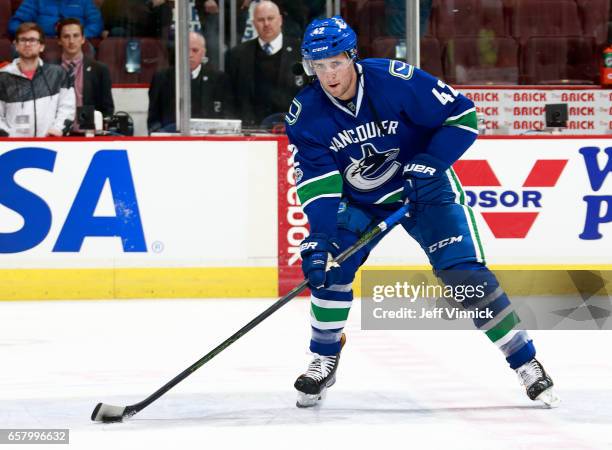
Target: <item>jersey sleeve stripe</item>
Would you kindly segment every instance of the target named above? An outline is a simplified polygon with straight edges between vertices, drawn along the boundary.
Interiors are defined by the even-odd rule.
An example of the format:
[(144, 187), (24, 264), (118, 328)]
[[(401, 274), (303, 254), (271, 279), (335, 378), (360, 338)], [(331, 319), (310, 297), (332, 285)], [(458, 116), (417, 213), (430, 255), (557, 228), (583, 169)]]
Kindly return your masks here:
[(326, 174), (325, 178), (317, 177), (321, 179), (313, 181), (311, 179), (297, 187), (297, 191), (299, 199), (303, 206), (315, 199), (322, 196), (341, 196), (343, 184), (341, 175), (337, 172)]
[(301, 203), (302, 208), (304, 208), (312, 202), (321, 198), (331, 198), (335, 197), (339, 198), (343, 195), (340, 193), (334, 193), (330, 194), (323, 194), (312, 198), (306, 201)]
[(476, 113), (474, 108), (471, 109), (457, 116), (450, 117), (444, 122), (443, 126), (453, 126), (478, 134), (477, 118)]
[(451, 125), (449, 126), (454, 126), (473, 133), (475, 134), (479, 134), (477, 129), (471, 128), (467, 126), (461, 125)]
[(401, 196), (403, 189), (403, 187), (396, 190), (390, 192), (386, 194), (377, 200), (374, 204), (386, 204), (393, 203), (397, 202), (401, 200)]
[(448, 117), (446, 121), (446, 122), (451, 121), (455, 121), (469, 113), (476, 112), (475, 107), (472, 107), (455, 116)]
[(311, 183), (316, 182), (335, 175), (340, 175), (339, 171), (338, 170), (334, 170), (324, 174), (314, 177), (308, 179), (302, 182), (297, 184), (297, 188), (300, 189)]

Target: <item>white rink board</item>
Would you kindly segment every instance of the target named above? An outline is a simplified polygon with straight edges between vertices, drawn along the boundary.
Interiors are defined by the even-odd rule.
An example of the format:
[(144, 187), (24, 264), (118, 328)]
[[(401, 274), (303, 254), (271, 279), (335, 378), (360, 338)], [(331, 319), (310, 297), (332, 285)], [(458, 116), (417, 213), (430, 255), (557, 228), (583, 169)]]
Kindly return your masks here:
[[(49, 233), (43, 241), (30, 250), (0, 255), (0, 268), (38, 268), (193, 267), (275, 267), (277, 263), (278, 235), (277, 141), (242, 141), (154, 141), (140, 140), (118, 141), (47, 141), (33, 142), (5, 141), (0, 144), (0, 155), (21, 147), (47, 148), (57, 153), (53, 172), (28, 168), (17, 173), (16, 182), (41, 198), (49, 205), (53, 218)], [(474, 207), (488, 262), (494, 264), (611, 264), (612, 222), (599, 225), (602, 239), (586, 240), (579, 237), (585, 225), (586, 209), (584, 195), (612, 196), (612, 177), (608, 176), (597, 193), (591, 188), (583, 156), (577, 151), (586, 146), (600, 147), (599, 166), (602, 171), (608, 159), (603, 150), (612, 146), (612, 139), (479, 139), (463, 159), (486, 159), (502, 185), (497, 188), (465, 188), (472, 190), (492, 189), (497, 192), (535, 190), (541, 194), (541, 207)], [(127, 150), (130, 168), (138, 201), (147, 251), (143, 253), (125, 253), (120, 239), (115, 237), (86, 237), (80, 252), (59, 253), (52, 250), (94, 154), (106, 149)], [(384, 239), (368, 260), (368, 265), (400, 265), (425, 264), (427, 260), (419, 247), (400, 228)], [(481, 216), (482, 212), (530, 212), (539, 214), (525, 238), (496, 238)], [(555, 187), (523, 188), (522, 184), (536, 160), (568, 160)], [(22, 216), (3, 206), (0, 198), (0, 233), (16, 232), (23, 224)], [(113, 215), (111, 188), (106, 185), (96, 209), (96, 215)]]
[[(276, 236), (276, 165), (277, 141), (143, 141), (84, 141), (4, 142), (0, 143), (0, 154), (23, 147), (45, 148), (57, 152), (53, 172), (36, 169), (23, 169), (16, 174), (16, 182), (42, 198), (48, 204), (53, 216), (52, 226), (44, 241), (30, 250), (8, 255), (0, 255), (0, 268), (93, 267), (177, 267), (274, 266), (276, 262), (277, 241)], [(52, 250), (94, 154), (107, 149), (127, 150), (148, 252), (124, 253), (119, 237), (86, 237), (79, 253), (59, 253)], [(23, 226), (23, 217), (2, 205), (0, 200), (0, 233), (14, 232)], [(111, 190), (107, 183), (102, 191), (95, 215), (114, 215)]]
[[(586, 139), (560, 140), (538, 139), (529, 140), (519, 139), (479, 139), (462, 159), (487, 159), (502, 187), (464, 187), (465, 190), (480, 191), (486, 189), (497, 192), (512, 191), (519, 194), (525, 190), (541, 192), (541, 208), (534, 208), (532, 204), (525, 208), (520, 205), (512, 207), (497, 206), (490, 208), (475, 206), (474, 210), (488, 264), (612, 264), (612, 222), (599, 225), (599, 231), (604, 237), (596, 240), (586, 240), (578, 237), (584, 230), (587, 209), (583, 196), (612, 196), (612, 175), (608, 175), (600, 189), (596, 192), (591, 188), (583, 156), (578, 150), (584, 147), (597, 147), (601, 149), (598, 156), (599, 167), (602, 171), (608, 162), (604, 149), (612, 146), (612, 139)], [(398, 228), (375, 249), (368, 261), (369, 265), (424, 264), (428, 261), (419, 246), (407, 236), (403, 229)], [(539, 212), (538, 216), (525, 238), (496, 238), (482, 216), (481, 212)], [(567, 164), (554, 187), (521, 187), (536, 160), (568, 160)]]

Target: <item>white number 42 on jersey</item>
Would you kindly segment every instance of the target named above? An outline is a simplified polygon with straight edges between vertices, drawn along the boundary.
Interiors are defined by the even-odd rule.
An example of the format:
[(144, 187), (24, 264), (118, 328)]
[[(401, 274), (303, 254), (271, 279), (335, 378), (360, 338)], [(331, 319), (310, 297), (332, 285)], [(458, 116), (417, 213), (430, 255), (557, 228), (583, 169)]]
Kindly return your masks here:
[[(438, 90), (436, 87), (432, 88), (432, 92), (437, 99), (438, 99), (443, 106), (450, 102), (454, 102), (459, 93), (452, 87), (444, 83), (440, 80), (438, 80), (438, 86), (442, 90)], [(446, 89), (450, 90), (450, 94), (440, 91)]]

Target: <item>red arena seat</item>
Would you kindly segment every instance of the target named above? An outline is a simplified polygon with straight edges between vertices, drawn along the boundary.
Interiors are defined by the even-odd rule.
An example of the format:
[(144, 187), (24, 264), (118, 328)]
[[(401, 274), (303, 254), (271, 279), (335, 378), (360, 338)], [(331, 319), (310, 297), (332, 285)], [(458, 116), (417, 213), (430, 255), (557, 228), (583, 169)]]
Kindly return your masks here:
[(577, 0), (577, 3), (584, 32), (584, 36), (590, 36), (594, 37), (597, 45), (602, 46), (607, 43), (608, 31), (608, 20), (610, 12), (610, 0)]
[(512, 31), (513, 35), (523, 44), (531, 37), (536, 36), (582, 36), (582, 27), (580, 23), (577, 6), (573, 0), (515, 0), (513, 8)]
[(98, 60), (108, 65), (111, 75), (111, 79), (114, 84), (136, 84), (149, 83), (155, 71), (168, 65), (166, 51), (161, 41), (154, 38), (139, 38), (141, 56), (140, 63), (140, 71), (136, 73), (128, 73), (126, 70), (126, 47), (129, 39), (125, 38), (106, 38), (100, 44), (98, 50)]
[(453, 37), (462, 36), (478, 36), (485, 33), (495, 37), (507, 35), (504, 22), (504, 12), (502, 0), (437, 0), (434, 4), (433, 12), (436, 32), (436, 35), (443, 40), (447, 40)]
[(420, 45), (420, 67), (429, 73), (439, 78), (444, 79), (442, 60), (442, 52), (440, 44), (436, 38), (425, 36), (421, 38)]
[(13, 44), (9, 39), (5, 38), (0, 38), (0, 62), (12, 62), (14, 56), (13, 51)]
[(518, 43), (512, 38), (491, 38), (484, 36), (482, 37), (459, 37), (448, 43), (445, 55), (445, 71), (447, 80), (451, 83), (464, 84), (518, 84), (519, 78)]
[(12, 15), (11, 3), (10, 0), (0, 0), (0, 37), (9, 37), (8, 30), (8, 23)]
[[(440, 45), (437, 39), (432, 37), (422, 37), (420, 43), (420, 67), (424, 70), (439, 78), (443, 78), (442, 62)], [(392, 59), (405, 60), (405, 47), (398, 38), (388, 36), (376, 38), (372, 44), (372, 57), (388, 58)]]
[(21, 5), (22, 1), (23, 0), (10, 0), (12, 13), (14, 13), (18, 8)]
[(370, 0), (358, 10), (357, 28), (358, 30), (358, 45), (360, 53), (362, 57), (370, 57), (372, 50), (371, 45), (375, 38), (387, 35), (386, 31), (385, 10), (385, 0)]
[(529, 39), (522, 51), (521, 79), (524, 84), (596, 84), (598, 80), (598, 61), (593, 38), (571, 37), (535, 37)]

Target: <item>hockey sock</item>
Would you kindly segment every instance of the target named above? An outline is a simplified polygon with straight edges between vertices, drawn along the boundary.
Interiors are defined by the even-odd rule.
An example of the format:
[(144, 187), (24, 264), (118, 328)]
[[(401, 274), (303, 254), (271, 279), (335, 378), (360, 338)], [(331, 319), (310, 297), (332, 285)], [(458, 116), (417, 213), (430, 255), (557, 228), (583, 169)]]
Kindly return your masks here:
[(333, 285), (328, 288), (312, 290), (311, 301), (311, 317), (312, 335), (310, 345), (311, 352), (326, 356), (334, 355), (340, 352), (341, 346), (340, 342), (342, 331), (346, 323), (351, 306), (353, 297), (352, 284), (345, 285)]
[(475, 287), (484, 287), (484, 296), (478, 299), (466, 299), (461, 305), (468, 310), (485, 309), (492, 312), (492, 318), (480, 318), (474, 319), (475, 326), (485, 334), (499, 349), (504, 355), (511, 368), (515, 369), (535, 357), (535, 347), (527, 332), (519, 329), (520, 319), (516, 313), (508, 297), (499, 284), (494, 274), (486, 266), (472, 261), (471, 263), (462, 263), (445, 270), (439, 271), (438, 275), (446, 285), (471, 285)]

